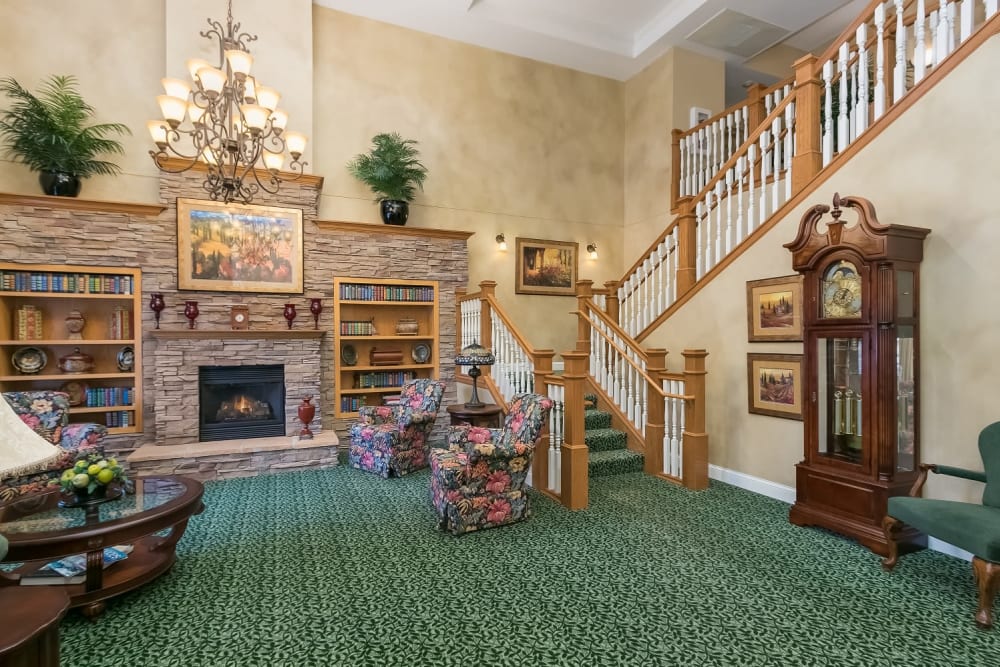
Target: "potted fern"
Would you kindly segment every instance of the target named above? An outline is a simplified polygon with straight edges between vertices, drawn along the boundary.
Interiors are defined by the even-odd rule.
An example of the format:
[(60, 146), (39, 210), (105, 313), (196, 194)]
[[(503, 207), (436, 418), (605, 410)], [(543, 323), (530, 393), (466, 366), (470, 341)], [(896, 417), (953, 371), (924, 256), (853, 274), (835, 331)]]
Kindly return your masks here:
[(75, 197), (80, 193), (81, 179), (96, 175), (113, 175), (121, 172), (118, 164), (97, 158), (103, 153), (124, 154), (124, 146), (112, 136), (130, 134), (128, 127), (119, 123), (87, 124), (94, 115), (94, 109), (85, 102), (77, 90), (75, 77), (54, 75), (44, 82), (37, 95), (23, 87), (13, 78), (0, 79), (0, 91), (10, 99), (11, 105), (0, 114), (0, 136), (6, 145), (8, 156), (40, 173), (39, 179), (45, 194)]
[(417, 187), (422, 190), (427, 171), (420, 161), (415, 140), (405, 140), (397, 133), (381, 133), (372, 138), (372, 148), (366, 153), (356, 155), (346, 166), (351, 174), (367, 185), (376, 196), (375, 201), (380, 203), (380, 214), (384, 224), (405, 225), (408, 218), (408, 205), (414, 198)]

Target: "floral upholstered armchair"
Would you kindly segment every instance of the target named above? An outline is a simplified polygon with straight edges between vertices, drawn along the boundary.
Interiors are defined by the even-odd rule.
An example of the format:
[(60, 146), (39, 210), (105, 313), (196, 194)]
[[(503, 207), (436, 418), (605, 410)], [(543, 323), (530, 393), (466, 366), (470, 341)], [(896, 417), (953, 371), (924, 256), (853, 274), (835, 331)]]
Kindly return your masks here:
[(415, 379), (407, 382), (402, 388), (399, 406), (363, 406), (359, 412), (359, 421), (350, 428), (349, 462), (351, 466), (387, 477), (391, 474), (401, 476), (427, 466), (428, 445), (427, 439), (431, 432), (440, 406), (445, 386), (443, 382), (430, 379)]
[(519, 394), (512, 399), (503, 429), (495, 429), (467, 426), (451, 427), (448, 449), (433, 449), (431, 453), (431, 497), (438, 519), (438, 528), (456, 534), (508, 524), (528, 518), (530, 510), (524, 485), (534, 449), (553, 403), (546, 397), (536, 394)]
[(0, 480), (0, 501), (5, 501), (24, 494), (42, 490), (51, 485), (58, 484), (61, 473), (80, 457), (95, 453), (103, 455), (103, 440), (107, 433), (106, 427), (93, 423), (69, 423), (69, 399), (65, 393), (50, 391), (28, 391), (24, 392), (4, 392), (2, 396), (21, 419), (38, 434), (63, 450), (59, 458), (44, 471)]

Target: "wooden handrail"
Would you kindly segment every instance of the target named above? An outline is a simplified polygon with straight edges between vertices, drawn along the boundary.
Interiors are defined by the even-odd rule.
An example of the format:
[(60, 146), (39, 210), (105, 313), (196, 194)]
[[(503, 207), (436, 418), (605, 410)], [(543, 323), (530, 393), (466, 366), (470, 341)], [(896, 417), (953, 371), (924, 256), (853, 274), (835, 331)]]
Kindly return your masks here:
[[(729, 107), (691, 128), (680, 132), (679, 137), (683, 139), (727, 116), (740, 108), (751, 104), (758, 100), (747, 98)], [(790, 86), (794, 83), (794, 77), (788, 77), (761, 91), (758, 99), (762, 100), (775, 91), (780, 89), (787, 85)]]
[(831, 43), (824, 52), (817, 57), (817, 75), (821, 71), (823, 63), (832, 58), (836, 59), (841, 44), (852, 40), (858, 27), (864, 23), (868, 23), (871, 18), (874, 14), (875, 8), (884, 3), (885, 0), (872, 0), (852, 23), (839, 34)]

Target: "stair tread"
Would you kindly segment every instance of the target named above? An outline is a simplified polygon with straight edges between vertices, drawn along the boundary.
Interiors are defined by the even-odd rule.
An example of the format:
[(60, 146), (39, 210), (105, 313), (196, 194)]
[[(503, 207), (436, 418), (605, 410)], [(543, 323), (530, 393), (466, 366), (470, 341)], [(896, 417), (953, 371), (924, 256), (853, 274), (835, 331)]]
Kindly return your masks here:
[(599, 461), (638, 458), (641, 459), (645, 458), (642, 453), (627, 449), (617, 449), (613, 450), (590, 452), (589, 457), (590, 461)]
[(591, 452), (613, 451), (626, 449), (628, 443), (627, 434), (612, 428), (607, 428), (603, 429), (588, 429), (584, 435), (584, 440)]
[(644, 468), (644, 457), (641, 453), (625, 449), (617, 450), (590, 452), (588, 463), (588, 474), (590, 478), (637, 472), (642, 472)]

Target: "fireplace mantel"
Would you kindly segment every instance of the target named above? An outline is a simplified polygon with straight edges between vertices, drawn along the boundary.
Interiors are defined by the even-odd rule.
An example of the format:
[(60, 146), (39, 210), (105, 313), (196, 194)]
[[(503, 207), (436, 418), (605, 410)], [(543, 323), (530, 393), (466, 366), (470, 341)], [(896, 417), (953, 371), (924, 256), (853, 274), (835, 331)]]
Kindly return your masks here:
[(151, 338), (160, 340), (181, 339), (200, 339), (204, 340), (237, 339), (253, 340), (258, 339), (299, 339), (320, 338), (325, 334), (325, 330), (307, 329), (228, 330), (224, 329), (213, 330), (209, 329), (151, 329), (146, 334)]

